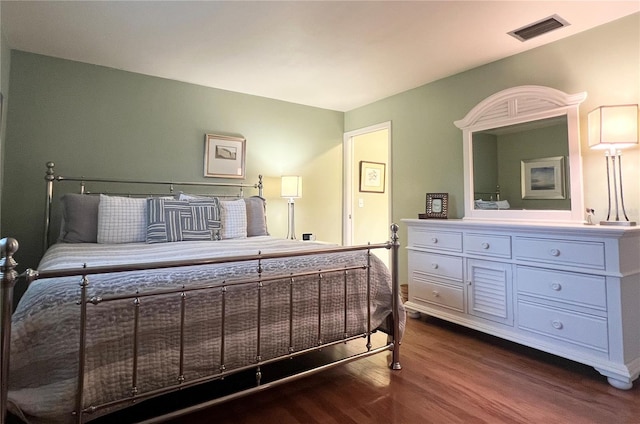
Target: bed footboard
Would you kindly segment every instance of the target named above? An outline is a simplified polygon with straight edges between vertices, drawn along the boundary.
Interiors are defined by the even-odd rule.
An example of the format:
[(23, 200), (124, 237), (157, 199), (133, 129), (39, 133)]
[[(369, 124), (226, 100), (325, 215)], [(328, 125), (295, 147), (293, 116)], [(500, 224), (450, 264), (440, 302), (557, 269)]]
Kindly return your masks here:
[(11, 318), (13, 307), (13, 292), (17, 277), (17, 273), (14, 268), (18, 265), (12, 257), (18, 249), (18, 242), (12, 238), (3, 238), (0, 242), (0, 270), (2, 278), (1, 283), (1, 293), (2, 297), (1, 316), (0, 361), (1, 361), (0, 376), (0, 424), (5, 424), (6, 420), (7, 412), (8, 379), (10, 359)]
[[(29, 271), (19, 277), (15, 270), (16, 264), (13, 257), (19, 246), (15, 239), (2, 239), (0, 243), (2, 250), (1, 270), (2, 274), (2, 381), (0, 397), (0, 424), (5, 424), (7, 416), (9, 360), (13, 290), (18, 278), (25, 278), (27, 282), (52, 278), (76, 277), (82, 279), (79, 283), (80, 296), (77, 301), (79, 308), (78, 378), (74, 388), (76, 397), (73, 418), (74, 423), (83, 423), (141, 401), (226, 377), (247, 370), (255, 370), (256, 383), (252, 387), (202, 403), (149, 419), (144, 423), (161, 422), (278, 385), (361, 358), (391, 350), (390, 369), (401, 370), (400, 357), (401, 322), (403, 318), (398, 275), (398, 225), (392, 224), (390, 242), (363, 246), (333, 247), (306, 251), (274, 253), (185, 261), (160, 262), (141, 264), (42, 271)], [(131, 324), (131, 368), (128, 395), (96, 404), (85, 399), (85, 381), (91, 373), (85, 362), (91, 345), (87, 340), (91, 335), (87, 329), (91, 314), (103, 305), (119, 303), (130, 305), (131, 317), (125, 324)], [(177, 369), (170, 372), (175, 375), (174, 382), (151, 390), (138, 390), (139, 380), (144, 371), (138, 372), (142, 334), (140, 305), (171, 296), (179, 342), (172, 348), (178, 352)], [(204, 286), (166, 288), (143, 292), (107, 294), (88, 291), (92, 278), (116, 273), (205, 266), (226, 265), (232, 263), (257, 264), (252, 275)], [(220, 324), (213, 342), (219, 355), (209, 373), (184, 381), (188, 345), (184, 340), (190, 333), (185, 321), (185, 311), (192, 310), (185, 302), (208, 296), (216, 296), (216, 313)], [(225, 345), (233, 342), (233, 338), (227, 341), (225, 308), (235, 311), (230, 295), (245, 288), (255, 294), (256, 309), (254, 318), (257, 324), (251, 360), (227, 367), (227, 363), (234, 362), (225, 356)], [(263, 366), (357, 339), (364, 339), (365, 346), (358, 352), (311, 369), (266, 382), (261, 382)], [(388, 335), (386, 344), (372, 346), (371, 336), (379, 324), (372, 324), (372, 304), (380, 300), (372, 296), (372, 253), (373, 249), (388, 249), (391, 253), (391, 298), (384, 330)], [(332, 265), (323, 269), (288, 271), (284, 273), (268, 273), (263, 271), (269, 260), (282, 261), (295, 257), (329, 254), (366, 254), (366, 260), (360, 265)], [(287, 315), (288, 336), (284, 350), (270, 346), (271, 341), (262, 336), (262, 321), (273, 331), (273, 324), (267, 320), (262, 308), (275, 307), (266, 294), (274, 292), (285, 299), (283, 315)], [(304, 289), (313, 293), (310, 297), (301, 297), (317, 311), (310, 320), (317, 329), (317, 334), (311, 334), (312, 344), (307, 340), (303, 343), (294, 338), (294, 330), (299, 321), (294, 321), (294, 297), (301, 300), (300, 293), (293, 290), (300, 281), (310, 281)], [(344, 306), (336, 313), (344, 315), (344, 327), (336, 331), (340, 336), (324, 340), (325, 300), (331, 290), (339, 292)], [(348, 320), (348, 289), (350, 299), (356, 292), (360, 294), (364, 321), (354, 324), (350, 315)], [(325, 289), (324, 282), (331, 279), (338, 283)], [(387, 273), (385, 294), (389, 294)], [(309, 338), (309, 333), (304, 333), (303, 338)], [(351, 287), (359, 287), (355, 293)]]

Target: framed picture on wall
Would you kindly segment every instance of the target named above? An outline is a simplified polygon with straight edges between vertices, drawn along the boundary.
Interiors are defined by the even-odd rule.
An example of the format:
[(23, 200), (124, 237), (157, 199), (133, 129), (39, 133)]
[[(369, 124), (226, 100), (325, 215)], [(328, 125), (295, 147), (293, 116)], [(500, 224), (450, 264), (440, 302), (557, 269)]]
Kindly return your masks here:
[(209, 134), (205, 134), (205, 142), (204, 177), (232, 178), (245, 178), (245, 149), (246, 141), (244, 138)]
[(384, 193), (385, 189), (385, 169), (386, 165), (383, 163), (364, 161), (360, 161), (360, 184), (359, 191), (361, 192)]
[(565, 162), (563, 156), (545, 158), (524, 160), (521, 161), (521, 172), (522, 194), (523, 199), (566, 199), (565, 186)]
[(448, 215), (448, 193), (426, 193), (426, 209), (425, 218), (432, 218), (447, 219)]

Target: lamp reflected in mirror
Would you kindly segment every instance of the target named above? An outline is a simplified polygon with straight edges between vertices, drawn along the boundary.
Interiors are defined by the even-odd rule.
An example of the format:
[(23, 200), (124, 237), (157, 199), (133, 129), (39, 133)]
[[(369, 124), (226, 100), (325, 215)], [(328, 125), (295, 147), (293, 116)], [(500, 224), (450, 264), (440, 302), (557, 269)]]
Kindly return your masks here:
[(288, 198), (288, 230), (287, 239), (296, 240), (295, 231), (294, 202), (294, 198), (302, 198), (302, 178), (299, 176), (281, 176), (281, 197)]
[[(638, 144), (638, 104), (626, 104), (628, 105), (601, 106), (588, 113), (589, 143), (590, 148), (606, 150), (605, 155), (607, 175), (608, 209), (606, 221), (601, 221), (600, 225), (611, 225), (636, 226), (635, 222), (629, 220), (625, 209), (624, 202), (622, 174), (621, 153), (622, 149), (634, 147)], [(612, 205), (614, 207), (615, 219), (612, 215)], [(621, 221), (620, 212), (625, 219)]]

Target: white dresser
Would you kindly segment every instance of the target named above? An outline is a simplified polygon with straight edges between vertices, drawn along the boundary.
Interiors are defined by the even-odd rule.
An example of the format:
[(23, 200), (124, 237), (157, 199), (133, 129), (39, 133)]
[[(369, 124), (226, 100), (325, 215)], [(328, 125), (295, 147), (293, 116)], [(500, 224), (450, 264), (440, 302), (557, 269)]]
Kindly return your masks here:
[(592, 366), (605, 376), (613, 387), (629, 389), (640, 374), (640, 227), (609, 227), (601, 226), (504, 223), (489, 221), (404, 219), (408, 229), (408, 272), (409, 298), (405, 305), (408, 310), (430, 315)]

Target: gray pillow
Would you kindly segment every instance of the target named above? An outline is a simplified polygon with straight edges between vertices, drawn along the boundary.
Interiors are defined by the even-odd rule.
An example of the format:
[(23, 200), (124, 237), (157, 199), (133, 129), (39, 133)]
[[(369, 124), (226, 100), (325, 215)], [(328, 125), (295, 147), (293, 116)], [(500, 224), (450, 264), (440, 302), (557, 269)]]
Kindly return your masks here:
[(258, 196), (254, 196), (244, 199), (246, 204), (247, 226), (247, 237), (269, 235), (266, 222), (266, 200)]
[(69, 193), (62, 196), (62, 204), (63, 226), (59, 241), (69, 243), (97, 243), (98, 213), (100, 198), (97, 196), (78, 194), (71, 194)]

